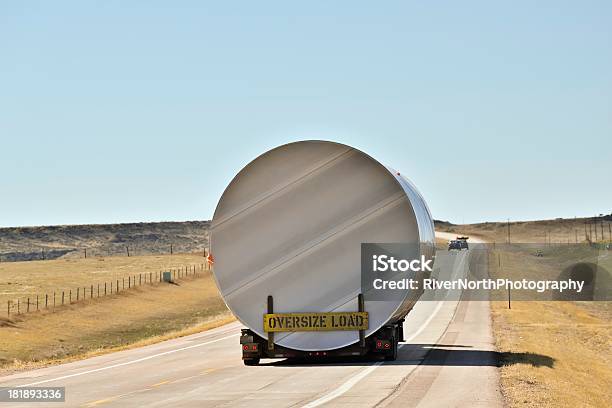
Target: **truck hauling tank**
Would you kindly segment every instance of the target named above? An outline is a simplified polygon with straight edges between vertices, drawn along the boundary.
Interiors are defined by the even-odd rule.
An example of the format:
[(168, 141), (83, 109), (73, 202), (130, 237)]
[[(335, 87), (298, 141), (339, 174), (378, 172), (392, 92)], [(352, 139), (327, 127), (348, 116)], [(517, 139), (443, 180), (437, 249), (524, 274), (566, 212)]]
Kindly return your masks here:
[(433, 220), (425, 201), (413, 185), (398, 172), (384, 166), (365, 153), (346, 145), (324, 141), (302, 141), (281, 146), (266, 152), (251, 162), (236, 175), (224, 192), (215, 210), (211, 228), (211, 251), (215, 258), (213, 275), (225, 303), (240, 322), (246, 326), (240, 339), (245, 365), (255, 365), (263, 358), (312, 358), (332, 356), (361, 356), (373, 353), (394, 361), (397, 355), (397, 343), (403, 340), (403, 320), (423, 292), (406, 290), (400, 297), (383, 301), (370, 299), (361, 289), (361, 243), (408, 243), (417, 248), (417, 257), (433, 258), (435, 249)]

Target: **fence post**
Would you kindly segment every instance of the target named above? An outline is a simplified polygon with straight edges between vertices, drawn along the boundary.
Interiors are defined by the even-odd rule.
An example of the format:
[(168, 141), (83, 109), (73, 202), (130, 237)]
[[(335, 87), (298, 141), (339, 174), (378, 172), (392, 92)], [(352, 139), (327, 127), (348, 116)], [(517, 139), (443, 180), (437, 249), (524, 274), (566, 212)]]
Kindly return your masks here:
[(77, 303), (79, 300), (79, 296), (80, 288), (77, 288), (76, 299)]
[(65, 293), (66, 292), (62, 291), (62, 298), (61, 305), (64, 305)]
[(39, 308), (39, 296), (37, 293), (36, 298), (36, 309), (38, 312)]
[(99, 299), (100, 295), (100, 285), (98, 282), (97, 287), (97, 296)]
[(7, 318), (10, 318), (10, 312), (11, 302), (9, 299), (7, 302)]
[(131, 286), (131, 277), (132, 276), (128, 277), (128, 290)]
[(20, 312), (20, 299), (18, 299), (17, 304), (17, 313), (19, 316)]
[(90, 290), (91, 288), (90, 293), (90, 299), (93, 298), (93, 285), (92, 283)]
[(508, 309), (511, 309), (511, 290), (509, 285), (508, 288)]
[[(139, 276), (139, 285), (142, 285), (142, 273), (140, 273)], [(145, 276), (145, 281), (146, 279), (146, 274)]]
[(48, 294), (45, 294), (45, 309), (48, 309)]
[(117, 278), (116, 283), (116, 293), (120, 292), (119, 291), (119, 281)]
[(30, 309), (30, 299), (29, 297), (27, 298), (26, 313), (29, 313)]
[(73, 303), (72, 302), (72, 295), (71, 297), (72, 292), (70, 288), (69, 293), (69, 304)]
[(56, 294), (54, 291), (53, 296), (53, 307), (55, 310), (56, 302)]

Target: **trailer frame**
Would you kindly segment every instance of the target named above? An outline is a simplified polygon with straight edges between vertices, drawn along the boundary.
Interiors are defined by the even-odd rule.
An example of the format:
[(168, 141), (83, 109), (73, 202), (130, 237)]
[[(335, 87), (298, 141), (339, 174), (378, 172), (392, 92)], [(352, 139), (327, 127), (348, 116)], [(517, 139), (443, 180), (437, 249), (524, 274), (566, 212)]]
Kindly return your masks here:
[[(326, 359), (342, 357), (363, 357), (368, 356), (381, 357), (388, 361), (393, 361), (397, 359), (398, 349), (398, 343), (404, 341), (403, 324), (404, 320), (402, 319), (397, 322), (385, 325), (366, 338), (364, 330), (359, 330), (359, 339), (356, 343), (337, 349), (313, 351), (306, 351), (290, 349), (274, 343), (274, 332), (268, 332), (267, 338), (262, 337), (250, 329), (241, 329), (240, 343), (242, 350), (242, 359), (245, 365), (250, 366), (258, 365), (262, 359), (279, 359), (284, 358), (311, 361), (322, 361)], [(365, 312), (365, 303), (363, 294), (358, 294), (358, 312)], [(274, 303), (272, 295), (267, 297), (267, 313), (274, 313)]]

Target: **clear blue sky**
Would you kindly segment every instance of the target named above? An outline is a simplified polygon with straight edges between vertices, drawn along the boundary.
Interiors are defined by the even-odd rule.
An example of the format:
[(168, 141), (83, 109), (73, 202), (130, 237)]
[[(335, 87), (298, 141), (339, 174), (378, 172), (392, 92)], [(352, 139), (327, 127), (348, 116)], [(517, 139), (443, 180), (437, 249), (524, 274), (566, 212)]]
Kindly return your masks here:
[(356, 146), (407, 175), (423, 193), (435, 218), (461, 222), (585, 216), (612, 211), (612, 3), (607, 1), (439, 2), (280, 2), (91, 1), (3, 2), (0, 10), (0, 226), (210, 219), (219, 196), (236, 172), (257, 155), (277, 145), (299, 139), (329, 139)]

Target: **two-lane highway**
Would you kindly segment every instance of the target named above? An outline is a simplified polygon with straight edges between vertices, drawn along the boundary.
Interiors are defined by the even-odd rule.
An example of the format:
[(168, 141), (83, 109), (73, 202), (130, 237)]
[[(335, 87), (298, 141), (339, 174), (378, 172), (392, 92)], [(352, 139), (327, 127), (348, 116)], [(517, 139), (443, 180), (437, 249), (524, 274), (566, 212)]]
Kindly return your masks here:
[[(406, 341), (400, 348), (398, 360), (394, 362), (364, 361), (293, 365), (285, 361), (265, 362), (261, 366), (247, 367), (242, 364), (239, 343), (240, 323), (235, 323), (202, 333), (132, 350), (128, 350), (67, 364), (0, 377), (0, 386), (66, 386), (66, 406), (168, 407), (226, 407), (357, 406), (361, 407), (384, 406), (502, 406), (493, 352), (488, 302), (457, 301), (457, 296), (449, 292), (437, 297), (445, 300), (420, 301), (407, 318), (404, 329)], [(441, 278), (466, 276), (470, 254), (466, 251), (438, 256), (434, 274)], [(46, 404), (54, 408), (61, 404)], [(46, 406), (36, 402), (35, 407)]]

